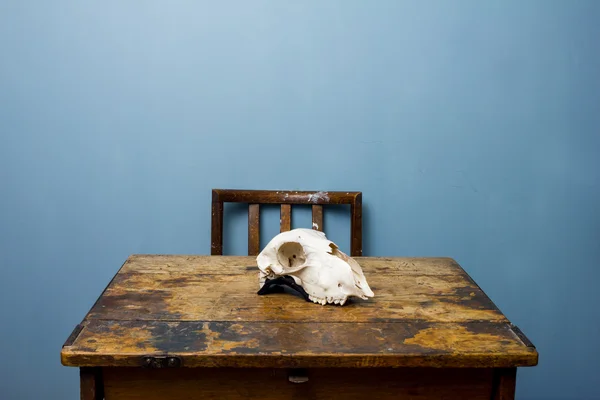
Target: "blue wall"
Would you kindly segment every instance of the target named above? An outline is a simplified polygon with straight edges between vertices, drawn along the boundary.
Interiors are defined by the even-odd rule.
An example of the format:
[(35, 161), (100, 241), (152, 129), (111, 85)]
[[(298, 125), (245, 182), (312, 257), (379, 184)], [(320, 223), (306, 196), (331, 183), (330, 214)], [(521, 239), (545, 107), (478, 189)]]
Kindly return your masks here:
[[(600, 325), (600, 211), (600, 2), (596, 1), (285, 1), (4, 1), (0, 3), (0, 355), (0, 395), (2, 399), (78, 399), (77, 371), (60, 365), (59, 348), (125, 258), (132, 253), (209, 253), (209, 190), (214, 187), (245, 188), (359, 190), (365, 192), (365, 255), (441, 255), (455, 257), (501, 308), (533, 340), (540, 352), (540, 366), (518, 372), (518, 395), (524, 399), (599, 399), (597, 380)], [(325, 221), (329, 235), (347, 249), (345, 214), (339, 211)], [(226, 244), (229, 253), (243, 254), (246, 237), (243, 217), (237, 214), (239, 237)], [(271, 229), (265, 235), (277, 232), (275, 211), (270, 209)], [(306, 211), (296, 223), (309, 222)]]

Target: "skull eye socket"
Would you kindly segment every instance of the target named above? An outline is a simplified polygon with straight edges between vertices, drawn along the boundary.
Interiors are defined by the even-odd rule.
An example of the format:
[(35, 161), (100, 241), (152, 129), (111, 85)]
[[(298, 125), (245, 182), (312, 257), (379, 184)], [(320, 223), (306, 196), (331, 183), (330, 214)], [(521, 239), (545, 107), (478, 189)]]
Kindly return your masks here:
[(306, 262), (306, 256), (303, 248), (301, 244), (296, 242), (287, 242), (280, 246), (277, 252), (277, 258), (280, 264), (284, 268), (294, 268), (300, 266)]

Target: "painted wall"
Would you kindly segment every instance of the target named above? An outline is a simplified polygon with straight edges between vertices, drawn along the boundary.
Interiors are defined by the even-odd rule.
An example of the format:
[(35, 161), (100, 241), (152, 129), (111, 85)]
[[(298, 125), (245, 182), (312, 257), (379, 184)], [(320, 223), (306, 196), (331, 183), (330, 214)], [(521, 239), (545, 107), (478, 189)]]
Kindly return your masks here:
[[(539, 367), (519, 371), (518, 394), (521, 399), (600, 399), (596, 378), (599, 367), (600, 193), (600, 2), (596, 1), (288, 1), (4, 1), (0, 3), (0, 355), (0, 398), (5, 399), (75, 399), (78, 395), (77, 370), (60, 366), (60, 347), (123, 261), (131, 253), (209, 253), (210, 188), (230, 188), (363, 190), (365, 205), (365, 255), (454, 256), (511, 319), (525, 331), (541, 352)], [(348, 223), (343, 209), (326, 218), (327, 233), (347, 250)], [(225, 246), (230, 253), (243, 254), (246, 237), (243, 214), (237, 210), (229, 224), (235, 236)], [(266, 237), (277, 232), (276, 212), (268, 211)], [(294, 225), (308, 225), (309, 213), (304, 209)]]

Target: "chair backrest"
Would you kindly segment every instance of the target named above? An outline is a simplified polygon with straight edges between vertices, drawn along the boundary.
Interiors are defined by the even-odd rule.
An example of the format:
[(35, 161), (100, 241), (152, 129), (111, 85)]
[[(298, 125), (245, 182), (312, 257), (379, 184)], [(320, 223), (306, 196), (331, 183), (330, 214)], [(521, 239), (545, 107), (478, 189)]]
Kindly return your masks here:
[(291, 230), (291, 208), (292, 204), (312, 205), (312, 229), (323, 231), (323, 205), (332, 205), (349, 204), (351, 209), (351, 256), (362, 256), (362, 192), (292, 191), (246, 190), (212, 189), (211, 255), (223, 255), (223, 211), (225, 202), (242, 203), (248, 203), (248, 255), (258, 255), (260, 251), (259, 228), (260, 204), (281, 204), (280, 219), (280, 232)]

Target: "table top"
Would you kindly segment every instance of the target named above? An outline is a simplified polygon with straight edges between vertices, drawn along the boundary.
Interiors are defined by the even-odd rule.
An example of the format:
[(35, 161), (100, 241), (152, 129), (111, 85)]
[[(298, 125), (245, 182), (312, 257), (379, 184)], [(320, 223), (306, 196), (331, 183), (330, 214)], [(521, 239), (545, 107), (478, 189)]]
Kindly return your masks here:
[(61, 353), (62, 364), (69, 366), (144, 366), (149, 357), (176, 357), (182, 367), (505, 367), (535, 366), (539, 356), (534, 346), (520, 330), (509, 321), (465, 271), (451, 258), (356, 257), (376, 297), (367, 300), (351, 299), (344, 306), (315, 304), (291, 293), (280, 293), (258, 296), (258, 270), (254, 257), (231, 256), (132, 255), (126, 261), (84, 319), (66, 341)]

